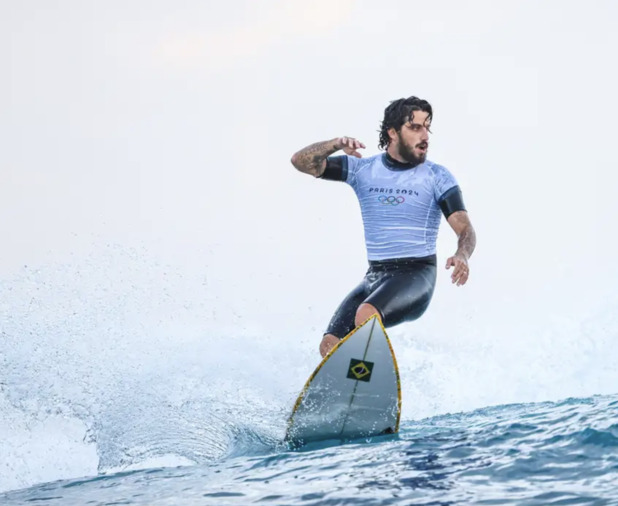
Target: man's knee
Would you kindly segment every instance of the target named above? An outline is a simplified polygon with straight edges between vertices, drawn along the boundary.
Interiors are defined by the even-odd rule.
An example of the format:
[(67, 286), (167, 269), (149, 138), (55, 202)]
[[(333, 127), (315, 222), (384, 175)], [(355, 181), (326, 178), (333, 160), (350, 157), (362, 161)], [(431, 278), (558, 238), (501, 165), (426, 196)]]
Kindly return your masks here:
[(368, 303), (362, 303), (358, 308), (356, 312), (355, 321), (355, 325), (358, 326), (374, 315), (377, 315), (381, 321), (381, 316), (378, 310), (372, 305)]

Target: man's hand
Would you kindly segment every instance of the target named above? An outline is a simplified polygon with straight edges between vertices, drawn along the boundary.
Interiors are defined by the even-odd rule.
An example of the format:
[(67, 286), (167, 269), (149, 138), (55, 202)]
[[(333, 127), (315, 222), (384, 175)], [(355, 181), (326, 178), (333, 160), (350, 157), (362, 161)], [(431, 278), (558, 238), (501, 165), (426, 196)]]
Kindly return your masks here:
[(469, 268), (467, 259), (464, 255), (460, 254), (455, 254), (455, 255), (447, 259), (446, 265), (446, 269), (450, 269), (450, 267), (454, 267), (454, 269), (451, 277), (452, 279), (452, 283), (456, 283), (457, 287), (463, 285), (467, 282), (469, 274)]
[(362, 158), (362, 155), (356, 149), (364, 149), (366, 146), (361, 142), (356, 139), (349, 137), (341, 137), (337, 139), (336, 145), (339, 149), (344, 151), (348, 155), (353, 156), (358, 158)]

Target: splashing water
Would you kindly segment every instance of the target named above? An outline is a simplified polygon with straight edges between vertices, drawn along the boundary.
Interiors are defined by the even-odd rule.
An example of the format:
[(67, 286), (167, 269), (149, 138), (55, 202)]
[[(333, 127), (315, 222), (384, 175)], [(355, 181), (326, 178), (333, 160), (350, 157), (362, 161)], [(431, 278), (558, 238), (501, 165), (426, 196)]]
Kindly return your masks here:
[[(289, 337), (294, 311), (291, 307), (289, 319), (263, 317), (271, 327), (261, 327), (241, 314), (253, 314), (225, 291), (214, 273), (198, 275), (158, 262), (143, 251), (111, 247), (84, 260), (38, 268), (24, 267), (14, 278), (0, 282), (1, 333), (0, 354), (0, 453), (5, 457), (0, 468), (0, 490), (9, 490), (56, 479), (161, 466), (190, 465), (204, 466), (279, 450), (289, 411), (304, 382), (318, 362), (319, 326), (329, 315), (315, 314), (316, 325)], [(615, 337), (618, 322), (614, 312), (601, 305), (598, 313), (585, 320), (550, 321), (548, 325), (500, 326), (501, 314), (481, 325), (474, 319), (467, 328), (457, 329), (429, 314), (413, 327), (400, 326), (390, 331), (403, 379), (403, 422), (448, 412), (464, 411), (507, 402), (525, 402), (613, 393), (618, 374), (614, 367), (618, 354)]]

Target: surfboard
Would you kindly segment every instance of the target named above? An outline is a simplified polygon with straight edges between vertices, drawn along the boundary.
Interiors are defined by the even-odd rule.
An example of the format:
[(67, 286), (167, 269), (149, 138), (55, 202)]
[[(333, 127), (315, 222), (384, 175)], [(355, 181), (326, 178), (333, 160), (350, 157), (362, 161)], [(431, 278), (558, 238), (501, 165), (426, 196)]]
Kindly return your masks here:
[(288, 423), (285, 439), (292, 447), (299, 447), (309, 443), (333, 439), (343, 441), (385, 434), (398, 433), (401, 409), (401, 392), (399, 375), (395, 355), (383, 325), (377, 316), (373, 316), (341, 340), (322, 361), (308, 379), (295, 404)]

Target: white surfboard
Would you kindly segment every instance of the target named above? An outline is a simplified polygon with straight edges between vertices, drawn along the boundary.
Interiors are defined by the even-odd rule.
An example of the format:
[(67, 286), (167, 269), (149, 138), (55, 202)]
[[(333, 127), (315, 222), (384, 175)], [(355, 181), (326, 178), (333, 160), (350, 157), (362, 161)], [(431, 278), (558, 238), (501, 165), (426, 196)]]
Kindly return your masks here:
[(297, 400), (289, 420), (285, 440), (296, 447), (312, 442), (333, 439), (343, 441), (363, 437), (394, 433), (398, 432), (401, 408), (401, 395), (399, 375), (395, 356), (385, 330), (378, 318), (373, 316), (341, 340), (322, 361), (309, 378)]

